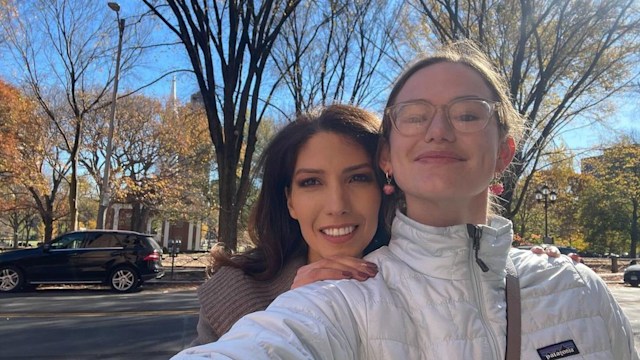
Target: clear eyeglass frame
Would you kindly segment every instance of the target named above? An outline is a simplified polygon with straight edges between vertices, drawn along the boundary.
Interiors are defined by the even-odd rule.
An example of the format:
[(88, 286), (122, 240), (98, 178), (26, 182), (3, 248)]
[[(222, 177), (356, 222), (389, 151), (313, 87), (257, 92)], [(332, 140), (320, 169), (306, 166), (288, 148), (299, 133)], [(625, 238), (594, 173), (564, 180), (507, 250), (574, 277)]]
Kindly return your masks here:
[(471, 133), (480, 131), (484, 129), (494, 115), (499, 102), (478, 98), (463, 98), (452, 101), (446, 104), (437, 106), (425, 100), (415, 100), (399, 103), (386, 108), (385, 113), (389, 118), (398, 132), (404, 136), (424, 135), (436, 115), (438, 110), (442, 109), (446, 119), (452, 128), (461, 133)]

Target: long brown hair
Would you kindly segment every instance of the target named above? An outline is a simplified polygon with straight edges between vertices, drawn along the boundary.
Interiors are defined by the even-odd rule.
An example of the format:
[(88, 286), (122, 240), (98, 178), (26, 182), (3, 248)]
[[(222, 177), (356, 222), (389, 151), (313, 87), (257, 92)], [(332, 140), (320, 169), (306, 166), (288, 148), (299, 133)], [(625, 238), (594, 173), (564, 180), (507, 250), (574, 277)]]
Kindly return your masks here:
[[(249, 234), (255, 246), (252, 250), (240, 254), (232, 255), (224, 251), (217, 251), (213, 253), (214, 262), (213, 271), (223, 266), (230, 266), (242, 269), (247, 274), (259, 280), (271, 279), (281, 270), (285, 263), (298, 256), (307, 256), (308, 247), (302, 236), (298, 222), (289, 216), (285, 192), (290, 188), (297, 158), (300, 148), (314, 135), (321, 132), (330, 132), (349, 138), (365, 150), (376, 172), (376, 179), (381, 188), (382, 182), (382, 175), (374, 161), (378, 142), (380, 122), (375, 115), (358, 107), (347, 105), (332, 105), (316, 111), (300, 115), (291, 123), (280, 130), (265, 149), (259, 163), (259, 167), (262, 171), (262, 185), (257, 200), (252, 209), (249, 226)], [(389, 235), (379, 214), (378, 229), (371, 242), (364, 252), (365, 254), (388, 243)]]

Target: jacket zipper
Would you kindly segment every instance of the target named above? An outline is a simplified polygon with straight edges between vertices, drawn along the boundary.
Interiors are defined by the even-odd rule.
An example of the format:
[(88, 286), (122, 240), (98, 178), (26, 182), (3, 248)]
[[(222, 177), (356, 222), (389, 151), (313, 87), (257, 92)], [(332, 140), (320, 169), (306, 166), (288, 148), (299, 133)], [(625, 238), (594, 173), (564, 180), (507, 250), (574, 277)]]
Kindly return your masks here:
[[(492, 355), (492, 359), (498, 359), (499, 349), (499, 344), (495, 335), (491, 328), (487, 322), (486, 304), (481, 301), (484, 299), (480, 276), (476, 266), (471, 265), (470, 268), (476, 303), (480, 313), (480, 320), (487, 332), (491, 343)], [(467, 224), (467, 229), (472, 242), (472, 250), (469, 256), (471, 262), (475, 262), (482, 271), (483, 272), (489, 271), (488, 266), (478, 256), (480, 241), (482, 234), (482, 228), (479, 226)]]

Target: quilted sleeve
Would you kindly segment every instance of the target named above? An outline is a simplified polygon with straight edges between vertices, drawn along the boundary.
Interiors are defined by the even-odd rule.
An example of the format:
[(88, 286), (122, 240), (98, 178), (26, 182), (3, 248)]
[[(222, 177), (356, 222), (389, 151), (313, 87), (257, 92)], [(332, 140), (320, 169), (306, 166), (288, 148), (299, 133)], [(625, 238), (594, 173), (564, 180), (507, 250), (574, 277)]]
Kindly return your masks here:
[(348, 304), (342, 293), (329, 282), (321, 282), (287, 292), (278, 297), (266, 310), (253, 313), (242, 318), (224, 335), (217, 342), (186, 349), (174, 356), (173, 360), (190, 359), (325, 359), (353, 359), (357, 357), (358, 345), (357, 324)]
[(597, 295), (600, 303), (601, 315), (606, 322), (611, 343), (611, 347), (614, 354), (614, 359), (619, 360), (636, 360), (640, 359), (634, 345), (634, 337), (631, 325), (628, 319), (614, 297), (609, 290), (606, 284), (598, 275), (585, 265), (579, 264), (575, 264), (576, 268), (583, 278), (588, 281), (593, 295)]

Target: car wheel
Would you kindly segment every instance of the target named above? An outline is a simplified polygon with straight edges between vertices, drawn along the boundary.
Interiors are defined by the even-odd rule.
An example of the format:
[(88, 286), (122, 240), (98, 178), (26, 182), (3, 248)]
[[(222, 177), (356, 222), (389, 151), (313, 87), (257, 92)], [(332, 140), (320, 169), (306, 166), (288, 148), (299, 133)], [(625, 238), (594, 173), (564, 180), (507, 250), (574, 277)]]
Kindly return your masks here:
[(24, 285), (25, 279), (24, 275), (18, 268), (11, 266), (0, 267), (0, 292), (12, 292), (21, 290)]
[(114, 291), (121, 292), (128, 292), (132, 291), (137, 288), (140, 284), (140, 278), (136, 271), (129, 267), (118, 267), (112, 271), (109, 279), (109, 283), (111, 287)]
[(637, 287), (639, 286), (639, 282), (635, 281), (630, 281), (629, 284), (633, 287)]

